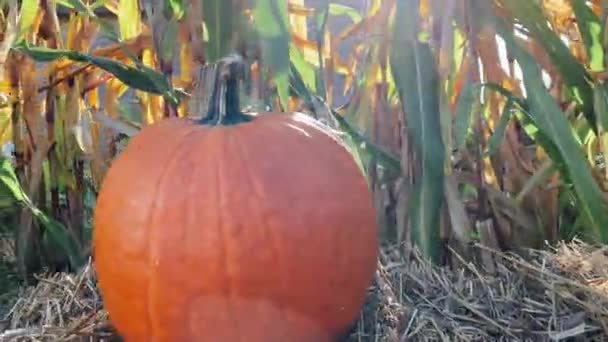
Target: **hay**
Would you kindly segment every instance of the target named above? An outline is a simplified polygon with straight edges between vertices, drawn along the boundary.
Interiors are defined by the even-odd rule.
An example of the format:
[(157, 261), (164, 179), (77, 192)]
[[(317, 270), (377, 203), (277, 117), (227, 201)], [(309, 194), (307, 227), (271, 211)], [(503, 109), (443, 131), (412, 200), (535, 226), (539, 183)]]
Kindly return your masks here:
[(98, 340), (111, 337), (114, 333), (108, 321), (107, 313), (103, 310), (101, 298), (97, 289), (93, 265), (90, 263), (77, 274), (59, 273), (51, 275), (37, 276), (38, 282), (36, 286), (23, 289), (9, 312), (0, 318), (0, 341), (77, 341)]
[(574, 341), (608, 336), (608, 255), (576, 241), (569, 244), (562, 244), (551, 253), (534, 251), (528, 261), (516, 256), (492, 252), (498, 259), (495, 276), (484, 274), (473, 265), (469, 264), (459, 270), (451, 271), (444, 268), (432, 267), (414, 252), (408, 261), (394, 253), (383, 253), (376, 279), (375, 292), (381, 303), (368, 305), (359, 325), (360, 332), (364, 338), (351, 341), (396, 341), (427, 340), (456, 341), (521, 340), (536, 341), (568, 339)]
[[(431, 266), (414, 252), (407, 258), (393, 248), (383, 249), (374, 283), (358, 323), (347, 342), (440, 340), (446, 341), (513, 340), (524, 341), (583, 340), (602, 339), (608, 331), (608, 249), (597, 249), (577, 241), (562, 245), (551, 251), (533, 251), (525, 260), (521, 257), (492, 252), (497, 261), (494, 275), (485, 274), (474, 265), (470, 264), (455, 270)], [(58, 341), (108, 340), (114, 333), (102, 308), (101, 300), (95, 285), (93, 265), (89, 265), (77, 275), (61, 274), (41, 277), (38, 285), (23, 290), (16, 303), (0, 322), (0, 341)]]

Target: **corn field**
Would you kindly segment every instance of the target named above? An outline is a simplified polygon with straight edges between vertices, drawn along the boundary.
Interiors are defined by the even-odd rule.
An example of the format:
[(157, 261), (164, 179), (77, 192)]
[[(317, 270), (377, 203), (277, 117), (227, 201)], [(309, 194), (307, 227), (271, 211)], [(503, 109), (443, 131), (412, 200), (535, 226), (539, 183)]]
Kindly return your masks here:
[(197, 117), (204, 111), (209, 91), (203, 67), (233, 52), (243, 55), (249, 67), (243, 92), (246, 111), (302, 111), (342, 132), (369, 180), (381, 218), (383, 240), (416, 247), (427, 257), (441, 263), (447, 247), (465, 251), (471, 242), (503, 250), (534, 248), (576, 237), (599, 243), (608, 242), (608, 185), (608, 94), (606, 64), (608, 1), (557, 0), (452, 0), (234, 1), (40, 0), (6, 0), (2, 2), (0, 61), (4, 65), (1, 83), (0, 142), (4, 152), (0, 174), (0, 231), (23, 276), (44, 268), (80, 267), (90, 254), (91, 213), (94, 209), (96, 193), (108, 167), (126, 141), (143, 127), (172, 116)]

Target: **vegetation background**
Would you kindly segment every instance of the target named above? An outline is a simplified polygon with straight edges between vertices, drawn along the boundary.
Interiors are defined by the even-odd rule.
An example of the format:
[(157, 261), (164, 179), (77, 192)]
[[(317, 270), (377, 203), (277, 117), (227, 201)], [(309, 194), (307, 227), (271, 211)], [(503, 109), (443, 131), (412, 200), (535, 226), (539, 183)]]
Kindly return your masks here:
[(595, 244), (608, 241), (607, 179), (608, 133), (608, 89), (605, 84), (608, 2), (576, 0), (318, 0), (148, 1), (126, 0), (2, 0), (0, 18), (0, 62), (4, 67), (0, 82), (0, 144), (3, 148), (0, 170), (0, 299), (16, 284), (42, 270), (79, 269), (90, 254), (91, 219), (96, 192), (114, 156), (140, 128), (172, 115), (198, 117), (208, 98), (201, 67), (234, 51), (240, 52), (251, 66), (243, 96), (246, 110), (303, 111), (343, 132), (373, 189), (385, 244), (398, 244), (404, 253), (414, 246), (427, 258), (441, 265), (454, 263), (449, 249), (481, 262), (489, 273), (496, 270), (492, 254), (470, 250), (474, 242), (492, 249), (522, 252), (576, 237)]

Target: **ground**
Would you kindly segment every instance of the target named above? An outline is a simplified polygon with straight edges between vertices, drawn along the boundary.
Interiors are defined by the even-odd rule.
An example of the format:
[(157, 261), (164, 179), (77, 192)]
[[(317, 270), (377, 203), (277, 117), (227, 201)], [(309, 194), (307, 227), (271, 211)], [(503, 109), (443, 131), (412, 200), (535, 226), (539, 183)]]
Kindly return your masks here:
[[(575, 241), (558, 247), (551, 251), (534, 251), (528, 258), (492, 252), (496, 266), (494, 272), (490, 273), (472, 263), (463, 264), (452, 269), (430, 266), (415, 252), (406, 256), (394, 248), (383, 249), (375, 280), (357, 326), (347, 342), (442, 340), (490, 340), (507, 337), (517, 340), (547, 341), (561, 338), (576, 341), (608, 336), (608, 255), (605, 248), (597, 248)], [(6, 316), (5, 332), (0, 325), (0, 340), (4, 341), (6, 334), (35, 336), (45, 340), (72, 340), (84, 336), (109, 336), (112, 331), (95, 285), (94, 266), (90, 265), (78, 274), (57, 274), (44, 276), (37, 286), (20, 291), (20, 301), (13, 307), (10, 315)]]

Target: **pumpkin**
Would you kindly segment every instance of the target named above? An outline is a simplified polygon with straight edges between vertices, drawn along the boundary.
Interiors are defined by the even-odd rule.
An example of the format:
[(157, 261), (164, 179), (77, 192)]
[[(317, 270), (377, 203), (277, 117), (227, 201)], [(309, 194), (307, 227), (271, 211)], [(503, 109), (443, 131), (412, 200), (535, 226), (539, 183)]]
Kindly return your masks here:
[(101, 186), (94, 214), (93, 249), (99, 289), (113, 325), (126, 341), (246, 341), (250, 342), (289, 341), (315, 342), (332, 341), (346, 333), (355, 323), (376, 269), (378, 246), (376, 214), (366, 179), (345, 146), (327, 129), (305, 114), (270, 112), (254, 116), (239, 112), (237, 69), (242, 61), (226, 58), (222, 63), (222, 83), (215, 87), (208, 113), (203, 119), (169, 118), (143, 128), (112, 163)]

